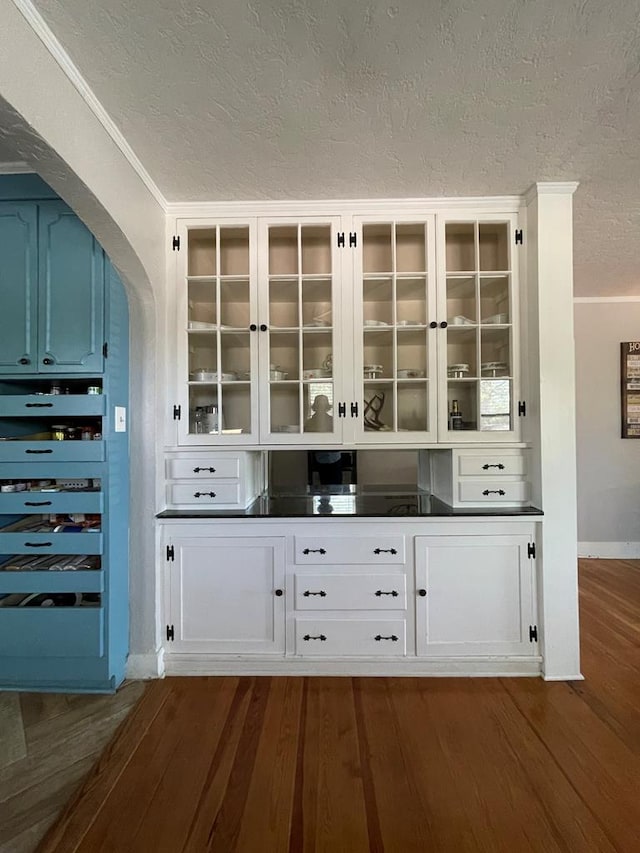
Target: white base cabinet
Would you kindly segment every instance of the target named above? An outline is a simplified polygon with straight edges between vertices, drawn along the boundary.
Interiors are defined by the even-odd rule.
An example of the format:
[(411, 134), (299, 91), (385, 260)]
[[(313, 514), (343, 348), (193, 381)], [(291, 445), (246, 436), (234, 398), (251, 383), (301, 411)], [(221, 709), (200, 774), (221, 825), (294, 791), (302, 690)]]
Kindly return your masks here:
[(165, 570), (166, 666), (170, 674), (264, 673), (383, 674), (536, 674), (540, 673), (535, 600), (535, 523), (516, 518), (507, 520), (379, 519), (190, 519), (162, 520), (162, 545)]

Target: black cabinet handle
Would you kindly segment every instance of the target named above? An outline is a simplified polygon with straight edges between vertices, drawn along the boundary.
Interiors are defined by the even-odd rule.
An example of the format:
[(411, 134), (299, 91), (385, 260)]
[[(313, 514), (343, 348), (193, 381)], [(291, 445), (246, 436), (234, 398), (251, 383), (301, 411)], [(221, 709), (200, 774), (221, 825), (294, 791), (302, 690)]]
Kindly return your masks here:
[(442, 321), (440, 324), (440, 328), (444, 329), (447, 328), (448, 324), (446, 321)]
[(251, 323), (249, 327), (250, 331), (255, 331), (257, 330), (257, 326), (255, 323)]
[(202, 471), (205, 471), (211, 473), (215, 473), (216, 469), (213, 467), (195, 467), (193, 470), (194, 473), (198, 473)]
[(351, 405), (351, 417), (358, 417), (358, 403), (356, 402), (352, 402)]
[(314, 549), (305, 548), (302, 553), (306, 555), (313, 553), (318, 553), (322, 555), (326, 554), (326, 550), (324, 548)]
[(437, 328), (437, 324), (438, 325), (436, 321), (432, 321), (429, 323), (429, 327), (433, 329)]
[(303, 594), (304, 597), (315, 596), (326, 597), (327, 594), (325, 590), (315, 591), (306, 590)]
[(397, 555), (397, 551), (395, 548), (385, 549), (380, 548), (376, 548), (373, 552), (374, 554), (378, 555), (382, 553), (389, 553), (393, 555)]
[(260, 331), (267, 331), (267, 325), (263, 323), (263, 324), (260, 325)]
[(373, 638), (377, 641), (391, 641), (395, 642), (398, 641), (398, 636), (394, 635), (385, 636), (378, 634)]
[(47, 365), (51, 365), (54, 364), (54, 359), (49, 357), (45, 357), (44, 359), (43, 357), (43, 364)]
[(18, 360), (18, 362), (19, 364), (24, 365), (30, 364), (30, 359), (26, 357), (23, 357)]
[(422, 588), (417, 590), (418, 594), (420, 597), (424, 597), (428, 594), (427, 593), (426, 589)]
[(503, 489), (491, 490), (486, 489), (481, 493), (485, 496), (487, 496), (491, 494), (496, 494), (502, 496), (506, 494), (504, 490)]
[(378, 590), (374, 593), (377, 597), (386, 596), (398, 597), (399, 593), (395, 590), (388, 591)]
[(52, 501), (25, 501), (23, 506), (48, 506), (52, 504)]
[(303, 640), (306, 641), (315, 640), (326, 641), (327, 637), (323, 634), (317, 635), (315, 636), (307, 634), (303, 636)]
[(504, 470), (505, 466), (501, 463), (493, 464), (489, 464), (487, 463), (482, 466), (483, 470), (488, 470), (491, 468), (495, 468), (499, 470)]
[(51, 542), (34, 543), (32, 542), (25, 542), (24, 545), (26, 547), (51, 547), (53, 543)]
[(346, 417), (346, 404), (345, 402), (342, 402), (338, 403), (338, 417)]
[(279, 588), (275, 590), (275, 594), (277, 597), (281, 597), (283, 594), (283, 590)]
[(50, 403), (27, 403), (26, 402), (25, 407), (30, 408), (49, 408), (53, 407), (53, 403), (48, 402)]
[(27, 449), (24, 453), (31, 454), (49, 454), (53, 453), (53, 449), (45, 449), (41, 450), (33, 449)]
[(197, 492), (193, 494), (195, 498), (198, 498), (206, 496), (213, 498), (217, 497), (215, 492)]

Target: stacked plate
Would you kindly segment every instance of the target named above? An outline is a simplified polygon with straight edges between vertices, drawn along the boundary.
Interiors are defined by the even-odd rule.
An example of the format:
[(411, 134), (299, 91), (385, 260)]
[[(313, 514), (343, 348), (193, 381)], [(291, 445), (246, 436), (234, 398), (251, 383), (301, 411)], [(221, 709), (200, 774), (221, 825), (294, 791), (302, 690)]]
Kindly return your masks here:
[(481, 364), (481, 375), (487, 377), (496, 377), (503, 376), (508, 374), (508, 367), (507, 363), (501, 362), (487, 362)]
[(364, 365), (363, 370), (363, 374), (365, 379), (376, 379), (380, 377), (383, 372), (383, 365)]
[(469, 372), (469, 363), (456, 363), (448, 366), (447, 371), (448, 378), (464, 378)]

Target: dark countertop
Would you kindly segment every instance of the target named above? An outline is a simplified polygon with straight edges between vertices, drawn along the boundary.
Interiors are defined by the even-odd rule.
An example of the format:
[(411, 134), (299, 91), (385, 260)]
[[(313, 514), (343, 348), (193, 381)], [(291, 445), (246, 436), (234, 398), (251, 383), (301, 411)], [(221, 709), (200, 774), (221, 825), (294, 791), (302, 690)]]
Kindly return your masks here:
[(356, 492), (352, 487), (337, 487), (315, 488), (312, 493), (266, 493), (257, 498), (246, 510), (224, 510), (206, 509), (184, 510), (165, 510), (156, 516), (161, 519), (215, 518), (267, 518), (354, 517), (360, 518), (375, 517), (520, 517), (544, 515), (540, 509), (533, 507), (500, 508), (483, 506), (455, 509), (427, 493), (406, 487), (384, 487), (359, 488)]

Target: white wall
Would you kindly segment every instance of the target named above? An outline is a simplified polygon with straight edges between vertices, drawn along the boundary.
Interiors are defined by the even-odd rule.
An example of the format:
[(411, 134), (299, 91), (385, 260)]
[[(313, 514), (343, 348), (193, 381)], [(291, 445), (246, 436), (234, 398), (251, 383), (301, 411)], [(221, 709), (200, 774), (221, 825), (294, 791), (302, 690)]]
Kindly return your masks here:
[(620, 342), (640, 340), (640, 297), (637, 301), (613, 301), (575, 300), (577, 449), (578, 487), (578, 529), (579, 551), (580, 556), (629, 557), (640, 558), (640, 439), (621, 439), (620, 370)]

